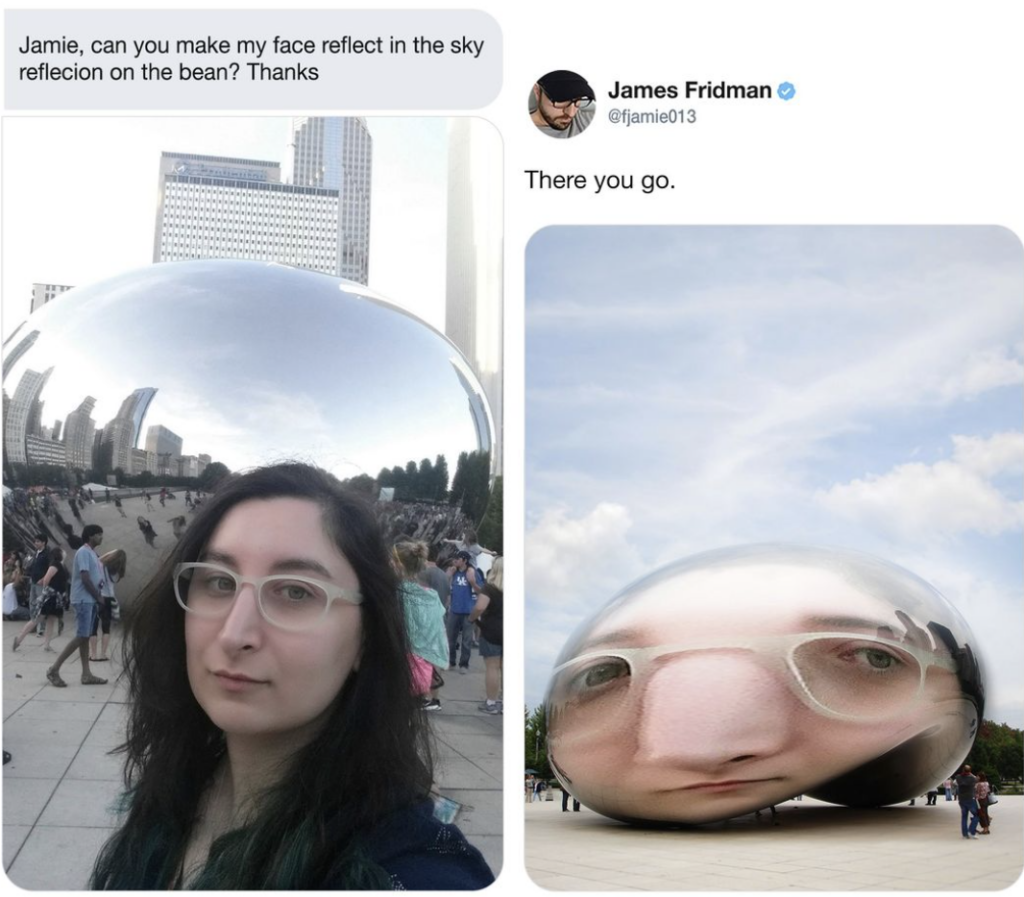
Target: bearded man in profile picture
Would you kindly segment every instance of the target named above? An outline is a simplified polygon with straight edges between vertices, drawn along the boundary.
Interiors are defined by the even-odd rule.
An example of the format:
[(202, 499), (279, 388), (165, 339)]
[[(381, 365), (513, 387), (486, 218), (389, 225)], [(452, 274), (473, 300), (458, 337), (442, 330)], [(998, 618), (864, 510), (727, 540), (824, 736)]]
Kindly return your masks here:
[(576, 73), (564, 69), (547, 73), (534, 84), (530, 98), (529, 109), (532, 121), (542, 133), (555, 138), (571, 138), (583, 132), (592, 123), (595, 112), (595, 93), (586, 80)]

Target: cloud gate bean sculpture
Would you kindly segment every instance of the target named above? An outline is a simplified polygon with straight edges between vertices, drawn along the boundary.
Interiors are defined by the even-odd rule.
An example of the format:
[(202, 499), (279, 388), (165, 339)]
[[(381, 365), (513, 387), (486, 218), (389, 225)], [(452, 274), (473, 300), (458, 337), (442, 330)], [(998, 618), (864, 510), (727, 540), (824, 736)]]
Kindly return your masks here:
[(966, 757), (977, 733), (983, 707), (983, 682), (975, 642), (961, 615), (935, 589), (911, 572), (867, 554), (789, 545), (756, 545), (708, 552), (669, 565), (624, 589), (574, 632), (559, 657), (546, 696), (549, 760), (563, 786), (585, 805), (609, 817), (631, 822), (706, 823), (747, 813), (801, 794), (858, 808), (888, 804), (918, 796), (951, 773)]

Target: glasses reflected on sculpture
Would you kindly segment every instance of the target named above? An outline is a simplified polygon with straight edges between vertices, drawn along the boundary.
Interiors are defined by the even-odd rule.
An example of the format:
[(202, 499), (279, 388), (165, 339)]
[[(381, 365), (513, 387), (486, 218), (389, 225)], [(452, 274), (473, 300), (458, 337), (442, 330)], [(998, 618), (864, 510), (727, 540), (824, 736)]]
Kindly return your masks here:
[(801, 794), (852, 806), (874, 806), (909, 799), (950, 773), (971, 749), (985, 701), (982, 676), (968, 627), (953, 607), (921, 578), (882, 560), (853, 552), (799, 546), (761, 545), (707, 552), (661, 569), (619, 593), (576, 630), (556, 663), (546, 699), (549, 761), (567, 790), (589, 808), (621, 820), (701, 824), (750, 812)]
[(186, 611), (206, 618), (222, 618), (229, 614), (243, 586), (250, 585), (254, 589), (260, 614), (271, 625), (290, 631), (311, 630), (321, 623), (335, 600), (341, 600), (356, 606), (363, 601), (359, 594), (313, 578), (294, 575), (273, 575), (261, 577), (244, 577), (225, 567), (209, 563), (182, 563), (175, 566), (173, 580), (176, 599)]
[(572, 717), (570, 724), (585, 724), (588, 716), (594, 725), (602, 728), (608, 720), (608, 711), (623, 710), (640, 698), (645, 683), (653, 672), (666, 664), (684, 660), (694, 652), (721, 652), (755, 654), (766, 667), (787, 670), (791, 689), (809, 708), (831, 718), (861, 721), (881, 720), (898, 714), (922, 697), (929, 666), (953, 672), (957, 669), (953, 659), (887, 639), (844, 632), (820, 632), (757, 638), (695, 641), (687, 644), (615, 649), (581, 655), (555, 669), (554, 701), (563, 705), (563, 712)]

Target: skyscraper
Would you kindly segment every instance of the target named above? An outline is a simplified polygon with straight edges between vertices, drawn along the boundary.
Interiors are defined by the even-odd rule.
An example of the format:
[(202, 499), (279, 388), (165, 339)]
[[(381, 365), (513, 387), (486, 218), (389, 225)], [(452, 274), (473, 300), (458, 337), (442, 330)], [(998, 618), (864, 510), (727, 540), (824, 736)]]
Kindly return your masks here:
[(72, 286), (56, 284), (33, 283), (32, 288), (32, 296), (30, 308), (30, 313), (33, 313), (47, 303), (51, 301), (59, 295), (73, 288)]
[(339, 269), (337, 230), (339, 210), (339, 190), (281, 184), (279, 163), (273, 162), (182, 153), (163, 152), (160, 159), (159, 196), (153, 258), (156, 262), (222, 258), (272, 261), (336, 275)]
[(134, 390), (123, 402), (118, 413), (104, 428), (101, 445), (104, 455), (104, 468), (112, 470), (119, 468), (128, 474), (133, 470), (132, 449), (137, 448), (142, 425), (146, 412), (156, 393), (157, 388), (147, 387)]
[(501, 151), (497, 132), (481, 120), (462, 118), (450, 121), (448, 139), (448, 180), (446, 314), (445, 333), (461, 350), (484, 388), (495, 426), (492, 469), (499, 474), (502, 469), (501, 447), (502, 411), (501, 355), (502, 270), (501, 170), (492, 161)]
[(87, 470), (93, 467), (92, 458), (95, 424), (91, 417), (96, 401), (95, 397), (87, 396), (75, 411), (71, 412), (64, 421), (64, 441), (66, 452), (66, 463), (69, 468)]
[(24, 370), (9, 405), (4, 423), (4, 432), (5, 446), (8, 462), (27, 464), (26, 435), (39, 436), (39, 428), (41, 421), (41, 404), (39, 397), (54, 368), (50, 367), (45, 372), (41, 373), (28, 369)]
[(158, 202), (153, 261), (225, 258), (273, 261), (344, 277), (366, 285), (368, 280), (372, 139), (362, 118), (304, 117), (293, 121), (287, 183), (283, 182), (279, 162), (172, 152), (161, 153)]
[(153, 425), (148, 428), (147, 432), (145, 450), (156, 455), (157, 461), (158, 473), (177, 475), (177, 459), (182, 455), (183, 442), (182, 438), (169, 429), (161, 425)]
[(288, 149), (291, 183), (296, 186), (326, 188), (339, 191), (339, 208), (337, 238), (338, 275), (365, 285), (368, 281), (368, 266), (370, 231), (370, 209), (372, 170), (372, 139), (364, 119), (356, 117), (295, 117), (292, 123), (292, 137)]

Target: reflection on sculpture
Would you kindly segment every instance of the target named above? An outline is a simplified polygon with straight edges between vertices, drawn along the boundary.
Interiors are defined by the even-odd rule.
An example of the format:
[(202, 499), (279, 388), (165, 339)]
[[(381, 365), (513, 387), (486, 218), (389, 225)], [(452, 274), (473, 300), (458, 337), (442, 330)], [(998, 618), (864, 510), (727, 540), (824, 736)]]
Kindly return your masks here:
[(546, 698), (549, 759), (564, 787), (590, 808), (612, 817), (632, 822), (703, 823), (751, 812), (800, 794), (853, 806), (878, 806), (918, 796), (953, 771), (966, 757), (975, 738), (984, 703), (982, 676), (970, 630), (956, 610), (933, 588), (907, 570), (861, 553), (784, 545), (756, 545), (709, 552), (672, 564), (626, 588), (573, 633), (558, 659)]
[(482, 388), (456, 348), (429, 325), (356, 284), (333, 277), (274, 264), (239, 261), (199, 261), (155, 265), (64, 294), (33, 315), (29, 333), (20, 327), (4, 346), (5, 463), (132, 474), (148, 471), (155, 476), (197, 477), (214, 460), (234, 470), (289, 457), (311, 461), (344, 478), (442, 454), (454, 462), (460, 452), (491, 451), (492, 426)]

